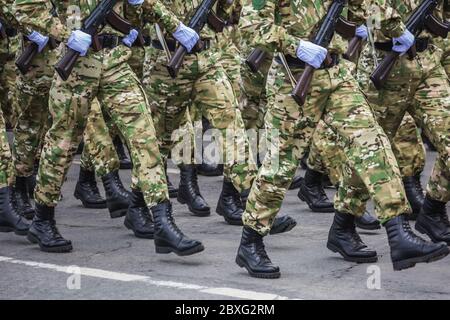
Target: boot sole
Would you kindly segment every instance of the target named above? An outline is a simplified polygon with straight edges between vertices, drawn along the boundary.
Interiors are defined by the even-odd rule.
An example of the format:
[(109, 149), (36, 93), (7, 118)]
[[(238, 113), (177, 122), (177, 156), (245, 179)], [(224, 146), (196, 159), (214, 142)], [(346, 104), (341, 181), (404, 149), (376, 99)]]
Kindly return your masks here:
[(276, 279), (280, 278), (281, 274), (280, 272), (266, 273), (255, 272), (251, 270), (249, 266), (239, 257), (237, 256), (235, 261), (237, 265), (241, 268), (245, 268), (251, 277), (263, 279)]
[(328, 242), (327, 244), (327, 248), (333, 252), (335, 253), (339, 253), (344, 259), (346, 261), (358, 263), (373, 263), (378, 261), (378, 257), (377, 256), (371, 257), (353, 257), (349, 256), (339, 248), (333, 244)]
[(358, 223), (355, 223), (355, 225), (359, 228), (363, 230), (377, 230), (381, 229), (381, 225), (380, 224), (376, 225), (362, 225)]
[(241, 219), (240, 220), (236, 220), (230, 219), (224, 216), (223, 212), (219, 209), (217, 207), (216, 212), (216, 213), (224, 218), (225, 222), (226, 222), (230, 225), (237, 226), (243, 226), (243, 223)]
[(443, 240), (438, 239), (433, 236), (427, 232), (425, 228), (424, 228), (420, 225), (416, 223), (415, 226), (415, 228), (419, 233), (427, 235), (434, 243), (443, 242), (447, 243), (447, 245), (450, 245), (450, 242)]
[(134, 233), (135, 237), (143, 239), (154, 239), (154, 235), (153, 233), (151, 234), (141, 233), (137, 231), (134, 230), (129, 222), (125, 220), (124, 223), (125, 227), (130, 230)]
[(105, 203), (99, 204), (89, 203), (82, 200), (78, 193), (74, 193), (74, 197), (82, 202), (83, 207), (90, 209), (103, 209), (107, 208), (106, 200)]
[(0, 228), (0, 232), (3, 233), (8, 233), (13, 232), (17, 235), (22, 236), (26, 236), (28, 234), (28, 230), (22, 231), (24, 230), (18, 230), (12, 227), (1, 226)]
[(294, 228), (297, 224), (297, 222), (296, 221), (292, 221), (292, 222), (288, 224), (282, 229), (276, 232), (271, 232), (274, 230), (272, 229), (269, 233), (272, 235), (274, 235), (288, 232)]
[(171, 247), (155, 246), (155, 252), (159, 254), (165, 254), (174, 253), (179, 256), (187, 256), (195, 254), (204, 251), (205, 247), (201, 244), (198, 245), (185, 251), (180, 251), (175, 249)]
[(448, 255), (450, 251), (448, 247), (444, 247), (434, 252), (424, 256), (407, 259), (399, 261), (393, 262), (393, 267), (394, 271), (399, 271), (410, 268), (414, 267), (417, 263), (428, 263), (440, 260)]
[(119, 169), (122, 170), (128, 170), (132, 169), (133, 165), (132, 167), (132, 164), (127, 165), (121, 164), (120, 163)]
[(39, 246), (41, 251), (45, 252), (54, 253), (65, 253), (69, 252), (73, 250), (73, 246), (72, 245), (68, 245), (56, 247), (49, 247), (42, 245), (38, 238), (36, 237), (32, 234), (28, 232), (27, 237), (27, 238), (31, 243), (40, 245)]
[[(210, 209), (202, 211), (193, 209), (191, 206), (187, 205), (189, 210), (193, 216), (204, 217), (210, 216), (211, 212)], [(186, 205), (187, 203), (187, 201), (178, 195), (177, 197), (177, 201), (181, 204)]]
[(298, 193), (297, 195), (299, 199), (307, 203), (307, 204), (311, 211), (319, 213), (331, 213), (335, 212), (334, 207), (326, 208), (318, 208), (314, 207), (310, 201), (305, 198), (302, 194)]

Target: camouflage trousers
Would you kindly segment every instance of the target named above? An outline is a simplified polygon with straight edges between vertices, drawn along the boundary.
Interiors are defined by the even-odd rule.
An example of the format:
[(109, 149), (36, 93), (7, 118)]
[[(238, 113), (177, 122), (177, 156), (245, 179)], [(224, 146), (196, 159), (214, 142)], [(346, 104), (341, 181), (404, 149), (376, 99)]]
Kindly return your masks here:
[(87, 120), (86, 127), (84, 133), (84, 148), (81, 155), (80, 162), (81, 167), (89, 171), (95, 171), (96, 174), (101, 177), (107, 174), (120, 169), (120, 162), (111, 137), (110, 131), (102, 113), (102, 109), (99, 103), (98, 99), (94, 99), (91, 104), (91, 108)]
[(0, 68), (0, 103), (3, 109), (3, 113), (4, 119), (7, 125), (12, 128), (16, 125), (17, 117), (19, 110), (17, 110), (18, 105), (13, 103), (15, 90), (14, 90), (16, 81), (17, 73), (15, 63), (15, 55), (19, 47), (19, 36), (8, 39), (7, 44), (7, 52), (6, 59), (1, 63)]
[(242, 101), (241, 105), (242, 114), (246, 129), (260, 129), (264, 127), (264, 117), (267, 110), (266, 82), (268, 73), (272, 62), (272, 55), (267, 55), (266, 59), (261, 66), (260, 70), (254, 74), (244, 62), (250, 52), (247, 50), (242, 56), (241, 76), (242, 82)]
[[(25, 75), (19, 75), (12, 103), (17, 106), (17, 124), (14, 130), (13, 158), (16, 176), (25, 177), (31, 176), (34, 172), (34, 165), (40, 156), (44, 137), (51, 124), (51, 117), (48, 109), (49, 93), (54, 75), (54, 70), (51, 66), (55, 64), (57, 57), (57, 51), (45, 50), (34, 58), (31, 70)], [(87, 121), (85, 133), (85, 146), (81, 158), (81, 166), (89, 170), (96, 170), (98, 175), (101, 176), (119, 168), (119, 161), (104, 121), (98, 101), (95, 100)]]
[(133, 163), (132, 175), (135, 182), (132, 188), (141, 190), (149, 207), (168, 199), (168, 190), (152, 119), (148, 109), (148, 102), (139, 81), (127, 62), (132, 51), (122, 45), (113, 49), (106, 49), (79, 59), (68, 81), (63, 81), (59, 77), (55, 77), (50, 91), (49, 108), (53, 122), (45, 137), (35, 193), (36, 202), (50, 206), (55, 206), (58, 201), (62, 185), (77, 147), (82, 138), (93, 100), (97, 98), (101, 106), (121, 132), (131, 150), (131, 156)]
[(3, 116), (1, 109), (0, 110), (0, 188), (5, 187), (14, 183), (14, 178), (12, 166), (11, 156), (8, 139), (7, 138), (5, 122)]
[[(310, 150), (307, 162), (308, 168), (328, 175), (333, 185), (337, 185), (342, 177), (343, 162), (346, 161), (339, 138), (332, 129), (327, 126), (323, 121), (320, 121), (311, 141)], [(423, 170), (425, 165), (425, 151), (423, 142), (418, 129), (415, 124), (414, 119), (407, 113), (402, 122), (398, 131), (393, 140), (392, 147), (398, 163), (402, 177), (420, 174)]]
[[(237, 100), (231, 83), (220, 61), (221, 54), (210, 49), (194, 55), (187, 55), (177, 78), (173, 79), (168, 75), (166, 67), (166, 58), (161, 51), (145, 63), (144, 77), (143, 82), (151, 102), (151, 107), (163, 156), (166, 160), (172, 148), (182, 137), (177, 129), (190, 125), (185, 111), (189, 108), (194, 108), (195, 112), (208, 120), (213, 128), (218, 130), (219, 134), (216, 138), (224, 160), (224, 176), (230, 179), (239, 191), (249, 189), (253, 180), (256, 166), (253, 160), (249, 161), (250, 152), (244, 152), (240, 160), (236, 155), (235, 150), (249, 150), (243, 122), (239, 112)], [(186, 141), (192, 139), (190, 134), (184, 141), (187, 156), (181, 157), (190, 163), (194, 160), (191, 156), (193, 141)]]
[[(299, 161), (307, 148), (321, 118), (343, 140), (344, 152), (348, 164), (353, 170), (345, 175), (335, 199), (335, 206), (338, 211), (359, 215), (363, 212), (354, 211), (352, 206), (354, 190), (368, 190), (375, 203), (377, 215), (382, 219), (388, 219), (411, 210), (406, 198), (398, 167), (388, 139), (376, 121), (365, 98), (352, 74), (354, 67), (351, 63), (344, 61), (338, 66), (325, 70), (316, 70), (314, 77), (311, 93), (305, 105), (300, 108), (291, 96), (292, 86), (282, 65), (274, 60), (269, 76), (275, 75), (275, 80), (267, 82), (273, 85), (274, 95), (270, 98), (265, 123), (267, 134), (271, 136), (268, 152), (251, 190), (243, 217), (243, 223), (263, 235), (269, 232), (275, 217), (280, 209), (282, 202), (297, 169)], [(302, 69), (293, 69), (294, 74), (298, 74)]]
[[(441, 63), (443, 51), (431, 45), (427, 51), (419, 53), (415, 59), (410, 60), (406, 57), (402, 57), (395, 66), (383, 89), (377, 92), (370, 82), (366, 82), (365, 91), (374, 110), (378, 121), (390, 139), (394, 137), (406, 112), (408, 112), (420, 126), (426, 135), (437, 149), (439, 154), (427, 186), (427, 194), (433, 199), (445, 202), (450, 201), (450, 87), (447, 75)], [(358, 71), (363, 77), (367, 77), (367, 67), (371, 62), (369, 48), (365, 48)]]

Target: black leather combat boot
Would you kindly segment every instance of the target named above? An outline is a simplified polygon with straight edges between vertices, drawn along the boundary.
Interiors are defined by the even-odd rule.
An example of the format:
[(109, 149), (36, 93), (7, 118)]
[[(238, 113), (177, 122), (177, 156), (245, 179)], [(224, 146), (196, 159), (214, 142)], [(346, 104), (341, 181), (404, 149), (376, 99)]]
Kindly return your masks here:
[(293, 179), (289, 188), (289, 190), (295, 190), (300, 188), (303, 179), (304, 178), (296, 174)]
[(80, 200), (85, 208), (107, 208), (106, 201), (101, 195), (98, 189), (94, 171), (89, 171), (81, 167), (80, 168), (79, 176), (74, 193), (74, 197)]
[(165, 164), (165, 170), (167, 186), (168, 186), (169, 198), (177, 198), (178, 194), (178, 188), (175, 187), (170, 180), (169, 177), (167, 170), (167, 161)]
[(6, 187), (0, 188), (0, 232), (13, 232), (18, 235), (27, 235), (29, 224), (25, 221), (24, 217), (19, 214), (14, 206), (12, 197), (13, 189), (8, 186)]
[(209, 206), (201, 194), (198, 184), (198, 180), (197, 173), (195, 165), (180, 165), (180, 182), (178, 192), (177, 200), (182, 204), (186, 204), (193, 215), (201, 217), (210, 216), (210, 208)]
[(172, 252), (180, 256), (185, 256), (194, 254), (203, 251), (204, 247), (200, 241), (192, 240), (185, 236), (175, 223), (172, 213), (172, 204), (168, 201), (166, 201), (151, 208), (151, 209), (155, 223), (155, 227), (154, 240), (156, 253), (167, 254)]
[(27, 180), (32, 177), (16, 177), (16, 180), (14, 188), (14, 200), (17, 211), (19, 214), (29, 220), (33, 218), (35, 211), (31, 204), (29, 194)]
[(406, 217), (410, 220), (416, 220), (416, 219), (420, 212), (425, 199), (424, 192), (420, 180), (420, 174), (415, 176), (403, 177), (403, 182), (407, 198), (411, 206), (412, 210), (412, 214)]
[(410, 227), (409, 223), (406, 219), (405, 215), (401, 215), (387, 221), (384, 225), (386, 229), (389, 243), (394, 270), (400, 270), (414, 267), (416, 263), (437, 261), (448, 255), (449, 250), (446, 244), (442, 242), (438, 243), (433, 243), (425, 240), (414, 234)]
[(444, 242), (450, 245), (450, 224), (448, 216), (446, 210), (446, 204), (447, 203), (431, 199), (427, 194), (422, 209), (417, 219), (415, 226), (416, 230), (424, 234), (428, 235), (430, 239), (434, 242)]
[(235, 188), (232, 182), (228, 178), (224, 177), (222, 191), (219, 198), (217, 206), (216, 211), (219, 215), (223, 216), (225, 221), (229, 224), (234, 225), (242, 225), (242, 215), (244, 210), (240, 194)]
[(153, 219), (151, 215), (150, 211), (144, 199), (143, 193), (138, 190), (132, 190), (130, 202), (131, 202), (129, 207), (124, 221), (124, 224), (130, 231), (131, 229), (137, 238), (154, 239), (154, 226)]
[(300, 188), (298, 193), (298, 197), (303, 201), (305, 201), (313, 212), (334, 212), (334, 204), (328, 198), (325, 192), (323, 187), (322, 182), (323, 175), (319, 172), (308, 169), (307, 168), (304, 179), (300, 183)]
[(247, 270), (250, 276), (258, 278), (274, 279), (280, 277), (280, 270), (278, 266), (273, 265), (265, 250), (262, 236), (254, 230), (246, 226), (243, 229), (241, 241), (238, 250), (236, 258), (236, 262), (238, 266)]
[(360, 217), (356, 217), (355, 219), (355, 223), (358, 228), (366, 230), (374, 230), (381, 229), (381, 226), (379, 220), (367, 212), (366, 212)]
[(50, 207), (36, 203), (36, 213), (28, 232), (27, 239), (33, 243), (38, 243), (41, 250), (45, 252), (60, 253), (69, 252), (73, 249), (71, 241), (64, 239), (57, 229), (54, 217), (54, 207)]
[(221, 164), (216, 165), (208, 163), (209, 162), (203, 162), (203, 163), (196, 166), (197, 168), (198, 174), (204, 176), (222, 176), (223, 174), (223, 165)]
[(106, 195), (106, 199), (107, 207), (110, 213), (110, 218), (117, 218), (121, 217), (125, 215), (128, 209), (130, 202), (130, 194), (124, 187), (120, 179), (118, 171), (116, 170), (102, 177), (102, 179)]
[(378, 260), (376, 251), (370, 249), (364, 244), (356, 230), (354, 216), (346, 213), (341, 213), (336, 211), (332, 225), (330, 229), (328, 237), (327, 248), (342, 255), (344, 260), (359, 263), (370, 263), (375, 262)]
[(125, 148), (123, 143), (120, 137), (116, 136), (113, 140), (114, 145), (119, 159), (120, 161), (120, 169), (132, 169), (132, 163), (129, 157), (125, 151)]
[(271, 235), (285, 233), (293, 229), (297, 224), (296, 220), (289, 216), (284, 216), (280, 217), (276, 217), (272, 225), (270, 232)]

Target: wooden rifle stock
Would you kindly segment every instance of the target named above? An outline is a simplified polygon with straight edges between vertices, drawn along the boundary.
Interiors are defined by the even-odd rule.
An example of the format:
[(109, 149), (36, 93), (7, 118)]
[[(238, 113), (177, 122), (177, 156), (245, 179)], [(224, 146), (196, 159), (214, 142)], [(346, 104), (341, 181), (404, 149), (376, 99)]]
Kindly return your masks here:
[(307, 96), (309, 91), (315, 70), (312, 66), (306, 64), (306, 66), (303, 72), (299, 78), (295, 87), (293, 91), (292, 92), (292, 96), (299, 106), (303, 106), (306, 101)]
[(65, 81), (68, 79), (80, 55), (80, 53), (74, 50), (67, 47), (66, 48), (66, 52), (62, 59), (56, 64), (55, 68), (60, 77)]
[[(132, 29), (134, 29), (132, 24), (117, 13), (113, 10), (107, 17), (106, 21), (116, 30), (126, 35), (128, 35)], [(143, 47), (145, 44), (145, 40), (143, 35), (141, 31), (139, 29), (138, 31), (139, 33), (136, 42), (138, 45)]]
[(253, 73), (255, 73), (259, 70), (267, 55), (267, 52), (258, 48), (255, 48), (250, 54), (245, 61), (248, 66)]
[(167, 66), (167, 70), (168, 70), (170, 76), (174, 79), (176, 78), (181, 67), (183, 63), (185, 55), (187, 54), (187, 49), (186, 51), (185, 47), (180, 45), (176, 51), (172, 56), (172, 57)]
[(390, 74), (396, 62), (399, 57), (399, 53), (395, 52), (396, 51), (392, 51), (388, 53), (387, 53), (385, 57), (384, 58), (371, 75), (370, 78), (377, 90), (380, 90), (383, 86)]
[(30, 70), (31, 64), (33, 60), (38, 53), (38, 46), (35, 42), (30, 42), (24, 49), (16, 61), (15, 64), (20, 72), (24, 75)]
[(343, 55), (344, 58), (350, 61), (354, 61), (356, 60), (357, 56), (360, 51), (362, 47), (363, 39), (357, 36), (355, 36), (349, 41), (347, 50)]

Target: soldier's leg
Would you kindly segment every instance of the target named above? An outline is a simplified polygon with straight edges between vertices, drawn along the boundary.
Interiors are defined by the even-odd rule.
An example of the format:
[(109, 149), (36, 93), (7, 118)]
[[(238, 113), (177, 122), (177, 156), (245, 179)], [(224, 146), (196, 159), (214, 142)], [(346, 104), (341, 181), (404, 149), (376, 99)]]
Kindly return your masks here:
[[(417, 219), (416, 229), (427, 234), (434, 242), (443, 241), (450, 245), (450, 226), (446, 211), (446, 205), (450, 198), (450, 125), (450, 85), (444, 69), (441, 64), (435, 62), (435, 65), (426, 74), (425, 80), (420, 83), (415, 95), (415, 103), (411, 109), (411, 113), (414, 117), (420, 123), (426, 135), (431, 141), (438, 151), (438, 159), (435, 164), (432, 175), (427, 187), (427, 192), (423, 207)], [(427, 66), (432, 66), (432, 63), (428, 63)]]
[[(87, 121), (84, 137), (85, 145), (81, 156), (80, 175), (74, 194), (76, 198), (80, 199), (85, 207), (98, 208), (104, 208), (108, 207), (111, 217), (115, 218), (125, 215), (129, 205), (129, 194), (123, 186), (118, 173), (120, 164), (119, 160), (101, 110), (98, 100), (94, 98)], [(106, 193), (106, 200), (101, 197), (96, 184), (95, 174), (103, 179), (107, 175), (115, 176), (112, 184), (104, 185)]]
[(406, 113), (400, 126), (392, 142), (392, 148), (393, 150), (399, 165), (407, 197), (411, 205), (413, 212), (412, 219), (416, 218), (420, 211), (424, 200), (424, 193), (421, 185), (420, 178), (422, 172), (425, 166), (426, 153), (425, 152), (425, 147), (422, 140), (420, 131), (417, 127), (413, 118), (407, 113)]
[(17, 235), (26, 235), (28, 231), (29, 227), (24, 218), (21, 217), (15, 209), (12, 186), (14, 183), (14, 175), (12, 174), (11, 165), (12, 162), (8, 139), (6, 132), (6, 128), (1, 109), (0, 110), (0, 204), (0, 232), (10, 232), (14, 231)]
[(40, 162), (35, 191), (36, 214), (28, 235), (29, 240), (39, 244), (42, 251), (57, 252), (67, 252), (72, 250), (72, 243), (61, 236), (55, 225), (54, 209), (59, 200), (62, 186), (76, 150), (81, 140), (85, 128), (91, 102), (95, 96), (102, 68), (101, 54), (94, 55), (79, 60), (76, 65), (70, 78), (66, 82), (56, 76), (50, 89), (49, 110), (52, 116), (52, 125), (46, 134)]
[(25, 86), (19, 88), (16, 93), (17, 102), (21, 107), (21, 111), (17, 119), (17, 123), (14, 129), (13, 155), (16, 179), (15, 190), (15, 194), (16, 202), (19, 213), (27, 218), (31, 219), (34, 214), (34, 210), (31, 205), (29, 195), (31, 190), (27, 190), (34, 179), (36, 159), (41, 150), (41, 142), (49, 123), (48, 100), (48, 93), (44, 93), (36, 92), (39, 88), (26, 87), (25, 81), (20, 81)]
[(343, 155), (338, 146), (337, 135), (322, 121), (320, 121), (314, 133), (309, 150), (309, 154), (307, 162), (307, 167), (304, 179), (301, 180), (298, 196), (301, 200), (306, 202), (311, 210), (315, 212), (334, 212), (333, 204), (328, 198), (324, 190), (323, 183), (323, 179), (329, 172), (331, 181), (338, 183), (340, 174), (338, 170), (342, 160), (338, 158)]
[[(124, 223), (128, 228), (134, 228), (135, 235), (149, 238), (153, 227), (156, 253), (168, 253), (173, 252), (179, 255), (190, 255), (204, 250), (203, 245), (198, 241), (188, 239), (175, 224), (169, 198), (163, 163), (158, 146), (158, 141), (146, 97), (140, 82), (127, 63), (117, 64), (117, 50), (123, 50), (119, 47), (105, 55), (105, 61), (103, 65), (103, 75), (99, 87), (98, 99), (103, 108), (106, 108), (112, 119), (130, 148), (133, 165), (132, 175), (133, 179), (131, 204)], [(148, 207), (150, 207), (155, 220), (154, 227), (150, 220), (144, 218), (149, 217)], [(141, 226), (129, 225), (143, 219), (147, 222)]]
[(231, 224), (241, 224), (241, 217), (243, 210), (240, 193), (249, 189), (253, 180), (256, 169), (256, 165), (254, 161), (251, 157), (251, 152), (245, 130), (244, 124), (238, 108), (238, 104), (230, 81), (229, 81), (225, 71), (221, 66), (219, 61), (215, 61), (196, 81), (194, 87), (194, 105), (202, 110), (202, 114), (210, 123), (213, 128), (218, 130), (220, 134), (219, 150), (221, 150), (224, 158), (224, 181), (221, 195), (219, 199), (216, 211), (219, 215), (222, 215), (227, 222)]

